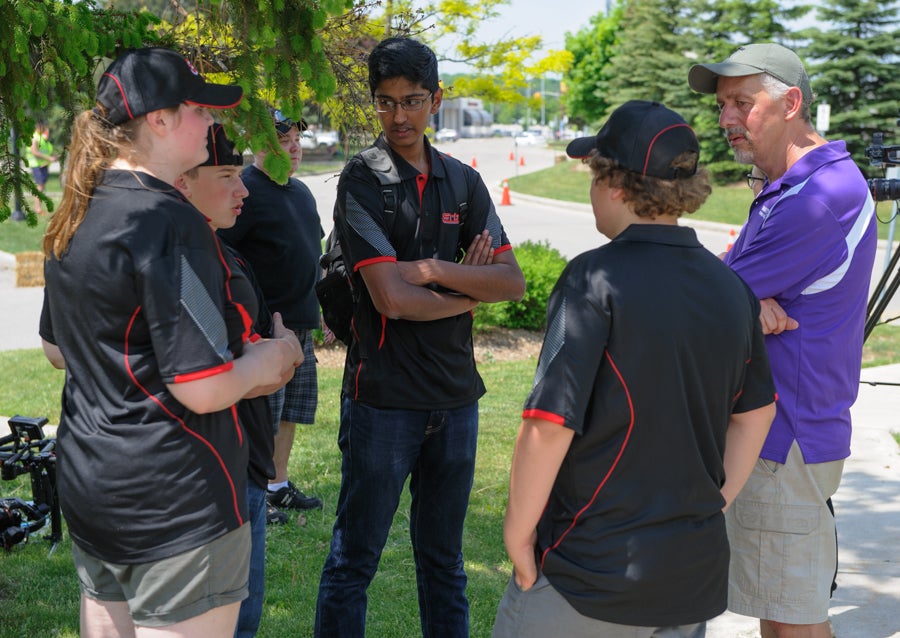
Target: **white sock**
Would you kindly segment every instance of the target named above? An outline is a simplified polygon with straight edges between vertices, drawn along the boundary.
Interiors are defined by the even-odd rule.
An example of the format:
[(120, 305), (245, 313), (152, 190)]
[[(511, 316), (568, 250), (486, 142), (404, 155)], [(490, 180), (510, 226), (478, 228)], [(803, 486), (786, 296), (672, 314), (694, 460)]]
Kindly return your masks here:
[(277, 483), (268, 483), (268, 491), (271, 493), (277, 492), (280, 489), (288, 486), (288, 481)]

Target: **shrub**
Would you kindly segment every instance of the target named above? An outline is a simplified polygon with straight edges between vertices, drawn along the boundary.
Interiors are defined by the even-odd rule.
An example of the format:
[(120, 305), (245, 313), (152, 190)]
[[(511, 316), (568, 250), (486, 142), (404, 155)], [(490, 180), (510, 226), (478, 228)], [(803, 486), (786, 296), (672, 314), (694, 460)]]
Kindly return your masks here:
[(749, 171), (749, 166), (739, 164), (734, 161), (721, 161), (717, 162), (711, 162), (705, 166), (710, 174), (711, 182), (716, 185), (732, 184), (739, 181), (744, 180), (745, 176)]
[(526, 293), (520, 302), (505, 302), (478, 305), (474, 313), (474, 326), (477, 331), (490, 327), (502, 327), (511, 329), (542, 330), (545, 325), (547, 302), (554, 286), (567, 262), (558, 250), (549, 246), (549, 241), (535, 242), (529, 240), (515, 247), (515, 255), (526, 279)]

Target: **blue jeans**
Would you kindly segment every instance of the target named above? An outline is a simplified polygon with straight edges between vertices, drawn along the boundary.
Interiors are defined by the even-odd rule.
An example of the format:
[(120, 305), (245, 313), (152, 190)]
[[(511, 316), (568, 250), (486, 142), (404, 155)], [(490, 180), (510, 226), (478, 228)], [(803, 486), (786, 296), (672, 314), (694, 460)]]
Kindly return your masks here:
[(338, 442), (342, 453), (342, 481), (330, 551), (322, 571), (317, 604), (315, 635), (320, 638), (364, 637), (367, 601), (366, 591), (376, 571), (407, 476), (411, 476), (410, 533), (415, 562), (422, 635), (428, 638), (468, 637), (468, 601), (465, 594), (466, 580), (462, 551), (462, 534), (474, 472), (478, 423), (477, 402), (454, 410), (422, 411), (375, 408), (343, 398)]
[(251, 546), (249, 580), (249, 596), (241, 604), (234, 638), (252, 638), (257, 632), (261, 618), (263, 606), (265, 585), (266, 533), (266, 489), (256, 484), (252, 479), (248, 479), (247, 488), (248, 515), (251, 526)]

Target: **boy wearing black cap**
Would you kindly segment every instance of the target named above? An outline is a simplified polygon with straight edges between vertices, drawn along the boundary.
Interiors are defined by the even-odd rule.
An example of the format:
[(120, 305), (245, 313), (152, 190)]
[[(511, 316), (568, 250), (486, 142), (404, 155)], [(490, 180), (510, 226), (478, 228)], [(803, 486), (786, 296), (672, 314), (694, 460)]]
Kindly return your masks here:
[(720, 108), (719, 122), (739, 162), (756, 165), (767, 176), (762, 189), (753, 201), (745, 226), (724, 259), (761, 299), (763, 327), (779, 399), (777, 414), (748, 484), (727, 517), (732, 556), (729, 583), (729, 610), (760, 619), (762, 637), (830, 638), (828, 610), (837, 561), (836, 529), (830, 499), (840, 484), (845, 458), (850, 454), (851, 408), (858, 394), (867, 299), (877, 239), (874, 202), (864, 179), (841, 140), (829, 142), (815, 131), (809, 113), (814, 96), (803, 63), (793, 51), (774, 43), (741, 46), (722, 62), (693, 65), (688, 75), (689, 84), (697, 92), (715, 94)]
[(247, 445), (233, 405), (256, 387), (276, 385), (292, 371), (301, 351), (285, 338), (245, 343), (233, 319), (236, 309), (228, 292), (227, 268), (206, 220), (173, 187), (179, 175), (207, 159), (207, 132), (212, 121), (208, 109), (231, 107), (241, 99), (241, 87), (207, 84), (182, 55), (162, 48), (127, 50), (108, 67), (98, 83), (96, 107), (79, 115), (74, 124), (63, 197), (44, 238), (46, 288), (39, 330), (50, 362), (66, 369), (59, 430), (58, 486), (81, 588), (81, 635), (134, 635), (138, 628), (161, 628), (169, 636), (230, 635), (247, 588), (250, 543), (246, 501)]
[(680, 214), (698, 209), (710, 192), (705, 171), (697, 168), (698, 144), (693, 132), (679, 115), (654, 102), (632, 101), (615, 110), (597, 136), (573, 140), (567, 150), (569, 156), (583, 158), (592, 170), (591, 197), (597, 229), (612, 242), (572, 259), (559, 279), (548, 304), (547, 331), (513, 457), (504, 538), (515, 571), (498, 610), (494, 637), (583, 636), (626, 637), (704, 636), (705, 621), (724, 611), (729, 553), (723, 513), (749, 474), (774, 413), (774, 393), (758, 318), (759, 302), (737, 276), (700, 245), (693, 230), (676, 224)]
[[(272, 416), (266, 396), (281, 388), (283, 383), (276, 387), (256, 388), (237, 404), (238, 417), (245, 429), (249, 447), (247, 498), (251, 536), (249, 595), (242, 601), (234, 638), (252, 638), (257, 632), (262, 614), (265, 586), (265, 544), (267, 519), (272, 516), (267, 510), (267, 484), (275, 475), (273, 461), (274, 437)], [(222, 124), (215, 123), (209, 130), (207, 145), (209, 156), (206, 162), (182, 174), (174, 185), (207, 219), (212, 230), (232, 227), (241, 212), (242, 204), (248, 192), (241, 178), (243, 159), (226, 135)], [(226, 245), (222, 245), (223, 257), (228, 266), (228, 289), (237, 310), (228, 317), (238, 325), (232, 333), (251, 341), (267, 338), (281, 338), (290, 340), (302, 351), (295, 334), (284, 326), (278, 313), (273, 316), (268, 310), (252, 269), (238, 252)], [(280, 523), (287, 522), (287, 514), (275, 511)]]
[(268, 485), (269, 523), (281, 523), (280, 508), (299, 510), (322, 508), (322, 502), (318, 497), (304, 494), (288, 477), (288, 464), (296, 432), (296, 423), (314, 425), (317, 407), (318, 389), (312, 330), (320, 326), (320, 310), (314, 287), (321, 275), (318, 259), (322, 251), (321, 241), (324, 236), (315, 200), (309, 188), (298, 179), (291, 177), (302, 161), (301, 132), (307, 127), (303, 121), (296, 122), (273, 109), (273, 119), (280, 146), (290, 159), (290, 172), (286, 183), (275, 183), (264, 166), (267, 151), (257, 151), (253, 164), (244, 169), (242, 178), (249, 191), (240, 216), (231, 228), (221, 228), (217, 231), (220, 238), (239, 252), (253, 268), (269, 309), (281, 314), (285, 325), (296, 333), (303, 347), (305, 359), (287, 386), (269, 398), (276, 433), (274, 455), (275, 476)]

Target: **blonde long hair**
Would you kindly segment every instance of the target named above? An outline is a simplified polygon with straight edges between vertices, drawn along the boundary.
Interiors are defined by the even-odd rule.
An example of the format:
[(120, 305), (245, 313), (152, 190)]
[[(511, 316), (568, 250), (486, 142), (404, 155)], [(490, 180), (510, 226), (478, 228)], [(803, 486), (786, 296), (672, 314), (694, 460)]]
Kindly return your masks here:
[(114, 160), (120, 157), (131, 162), (146, 150), (139, 141), (139, 134), (146, 117), (142, 116), (113, 127), (105, 118), (106, 109), (98, 104), (95, 109), (82, 112), (75, 119), (65, 172), (63, 195), (59, 206), (49, 223), (42, 242), (43, 253), (46, 258), (54, 257), (59, 260), (66, 251), (73, 236), (83, 220), (92, 196), (103, 175)]

